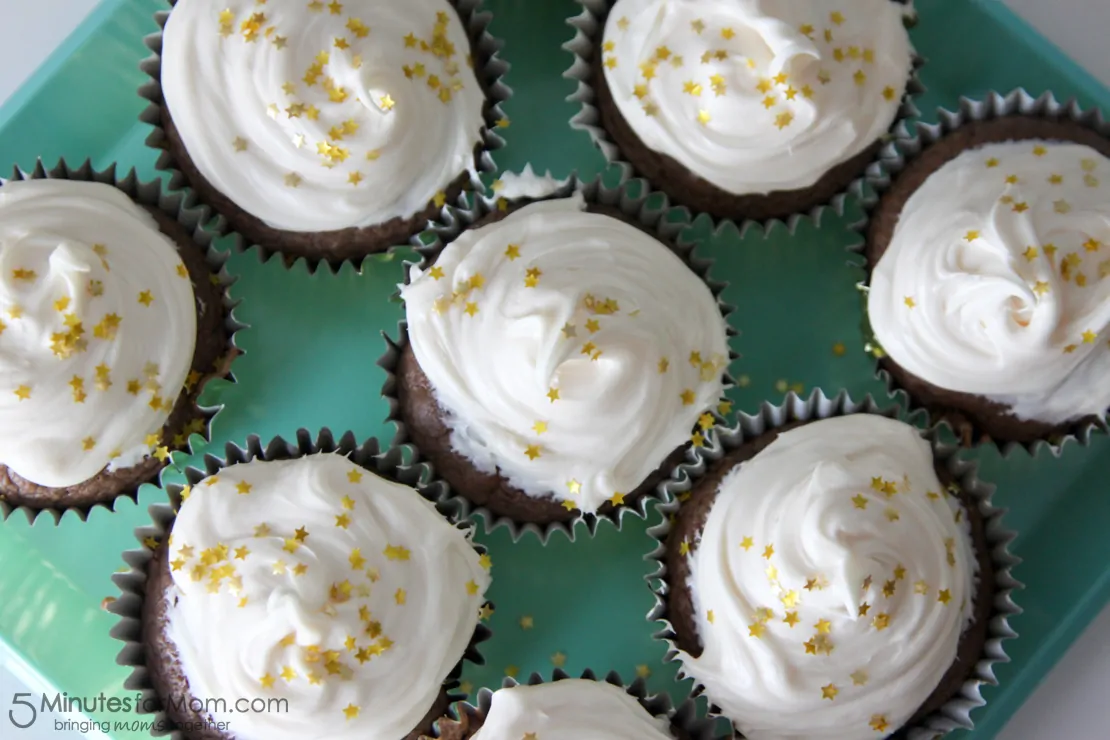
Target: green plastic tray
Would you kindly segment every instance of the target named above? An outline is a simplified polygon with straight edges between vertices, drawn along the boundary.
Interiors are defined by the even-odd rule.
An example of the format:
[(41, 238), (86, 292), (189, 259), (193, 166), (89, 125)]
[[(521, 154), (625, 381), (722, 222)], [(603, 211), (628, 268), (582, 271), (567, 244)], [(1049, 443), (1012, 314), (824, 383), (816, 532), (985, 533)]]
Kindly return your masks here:
[[(380, 331), (395, 333), (403, 306), (388, 299), (402, 278), (404, 254), (314, 275), (252, 251), (230, 257), (239, 318), (251, 326), (237, 335), (244, 353), (233, 368), (239, 383), (210, 387), (204, 400), (227, 405), (214, 422), (212, 451), (256, 433), (264, 438), (326, 427), (390, 441), (394, 435), (380, 391), (385, 376), (375, 363), (385, 348)], [(556, 538), (544, 547), (532, 536), (512, 545), (505, 529), (479, 536), (493, 554), (494, 638), (482, 646), (487, 665), (467, 668), (463, 678), (473, 687), (498, 686), (507, 671), (551, 673), (553, 655), (563, 654), (568, 672), (618, 670), (627, 680), (650, 669), (649, 687), (684, 697), (689, 685), (674, 683), (675, 664), (663, 664), (664, 644), (651, 639), (656, 627), (645, 620), (653, 599), (642, 579), (652, 567), (641, 558), (651, 549), (645, 523), (629, 517), (622, 531), (603, 525), (596, 537)], [(861, 214), (852, 201), (842, 217), (828, 212), (819, 227), (805, 220), (793, 235), (780, 225), (769, 232), (727, 230), (711, 239), (708, 224), (696, 221), (691, 232), (703, 241), (699, 253), (716, 260), (712, 276), (730, 281), (723, 299), (736, 306), (733, 349), (743, 356), (731, 369), (742, 383), (730, 393), (738, 410), (755, 410), (763, 400), (779, 401), (786, 387), (886, 396), (859, 339), (858, 269), (848, 266), (844, 248), (854, 240), (847, 226)], [(1025, 560), (1015, 574), (1028, 587), (1016, 597), (1026, 612), (1012, 622), (1021, 637), (1006, 644), (1013, 663), (997, 667), (1000, 686), (984, 691), (989, 705), (975, 714), (977, 740), (993, 737), (1110, 597), (1110, 498), (1104, 489), (1110, 474), (1110, 437), (1098, 435), (1088, 448), (1070, 444), (1060, 457), (1019, 452), (1005, 459), (992, 445), (976, 451), (984, 477), (998, 484), (997, 503), (1011, 508), (1006, 523), (1020, 533), (1011, 550)], [(136, 504), (123, 500), (114, 511), (94, 510), (86, 523), (67, 515), (57, 527), (48, 515), (31, 524), (17, 514), (0, 527), (0, 638), (49, 683), (72, 696), (129, 696), (121, 686), (129, 671), (114, 663), (120, 644), (108, 636), (117, 618), (101, 610), (101, 600), (117, 592), (109, 577), (122, 566), (121, 551), (137, 546), (132, 530), (148, 521), (146, 506), (164, 500), (160, 490), (147, 486)], [(0, 112), (0, 161), (30, 168), (37, 157), (136, 167), (142, 177), (154, 177), (155, 154), (142, 145), (150, 127), (139, 123), (143, 37), (157, 29), (152, 16), (164, 0), (106, 0)], [(930, 91), (916, 101), (930, 121), (937, 106), (954, 106), (958, 98), (1020, 87), (1110, 108), (1109, 92), (994, 0), (930, 0), (911, 36), (928, 61), (920, 77)], [(589, 178), (606, 169), (585, 133), (571, 131), (573, 82), (561, 78), (572, 57), (560, 47), (573, 36), (565, 21), (579, 10), (573, 0), (486, 0), (495, 17), (491, 32), (506, 41), (502, 56), (510, 63), (507, 147), (495, 154), (500, 168), (517, 170), (529, 163), (562, 177), (573, 167)], [(127, 720), (134, 716), (92, 715), (93, 720)], [(110, 732), (117, 739), (146, 736), (136, 732)]]

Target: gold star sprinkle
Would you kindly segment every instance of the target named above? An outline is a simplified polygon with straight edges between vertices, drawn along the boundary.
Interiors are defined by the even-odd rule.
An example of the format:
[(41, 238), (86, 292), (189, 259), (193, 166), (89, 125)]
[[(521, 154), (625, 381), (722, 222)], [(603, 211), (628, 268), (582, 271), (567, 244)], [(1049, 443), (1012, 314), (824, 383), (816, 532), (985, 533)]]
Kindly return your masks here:
[(520, 257), (520, 249), (519, 245), (513, 244), (509, 244), (504, 252), (504, 256), (511, 261), (512, 261)]
[(352, 703), (342, 710), (347, 720), (349, 721), (358, 717), (360, 710), (359, 706), (355, 705)]
[(979, 238), (980, 232), (976, 230), (968, 230), (963, 238), (969, 243)]
[(788, 111), (775, 116), (775, 125), (781, 130), (788, 126), (794, 119), (794, 114)]
[(868, 503), (868, 499), (862, 494), (857, 494), (852, 500), (855, 507), (862, 510), (866, 509)]
[(620, 492), (616, 492), (607, 500), (614, 506), (619, 506), (625, 504), (625, 494)]
[(408, 549), (402, 546), (387, 545), (382, 553), (391, 561), (409, 561), (411, 553)]
[(1069, 203), (1065, 200), (1061, 199), (1053, 202), (1055, 212), (1062, 214), (1066, 214), (1071, 211), (1071, 207)]
[(784, 618), (782, 621), (787, 624), (792, 628), (800, 622), (800, 618), (796, 611), (790, 611), (786, 613)]
[(528, 445), (525, 449), (524, 454), (531, 460), (535, 460), (541, 456), (541, 447), (538, 445)]
[(865, 617), (871, 607), (869, 603), (865, 602), (859, 606), (859, 611), (858, 613), (859, 617)]
[(288, 187), (297, 188), (303, 181), (302, 177), (298, 174), (294, 172), (290, 172), (284, 176), (284, 184)]
[(755, 622), (749, 625), (749, 636), (758, 639), (762, 638), (766, 631), (766, 628), (764, 624), (760, 622)]
[(1035, 284), (1033, 289), (1036, 294), (1040, 296), (1046, 294), (1049, 290), (1049, 283), (1042, 281), (1037, 281)]
[(889, 627), (890, 617), (888, 613), (880, 613), (873, 619), (873, 625), (877, 631), (881, 631)]
[(31, 395), (31, 387), (24, 385), (20, 385), (14, 392), (17, 397), (22, 401), (30, 399)]
[(767, 545), (764, 550), (763, 557), (769, 560), (774, 554), (774, 549), (773, 545)]
[(560, 398), (559, 389), (553, 387), (549, 389), (548, 394), (546, 394), (551, 403), (553, 403)]
[(822, 619), (817, 622), (814, 626), (818, 633), (825, 634), (830, 634), (832, 625), (829, 621)]
[(403, 588), (398, 588), (395, 593), (394, 599), (397, 605), (405, 605), (406, 601), (406, 592)]
[(822, 687), (822, 699), (834, 700), (839, 692), (838, 688), (832, 683)]
[(534, 618), (530, 615), (523, 615), (519, 620), (519, 625), (522, 630), (531, 630), (534, 626)]
[(938, 592), (938, 602), (947, 605), (951, 601), (951, 597), (949, 589), (943, 589)]
[(694, 405), (696, 398), (696, 394), (692, 389), (686, 388), (680, 395), (683, 405)]

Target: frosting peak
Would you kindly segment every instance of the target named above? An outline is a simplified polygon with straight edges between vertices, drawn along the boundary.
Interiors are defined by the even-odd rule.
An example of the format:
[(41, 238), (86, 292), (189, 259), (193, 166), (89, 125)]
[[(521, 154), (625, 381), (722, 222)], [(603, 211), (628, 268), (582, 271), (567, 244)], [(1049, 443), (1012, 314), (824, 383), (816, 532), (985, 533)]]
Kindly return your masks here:
[(246, 211), (272, 227), (297, 232), (326, 231), (379, 224), (418, 213), (461, 174), (474, 168), (474, 150), (481, 140), (485, 96), (473, 70), (468, 36), (453, 5), (446, 0), (311, 2), (258, 4), (253, 0), (178, 0), (165, 27), (161, 79), (167, 106), (193, 163), (210, 183)]
[(976, 567), (966, 512), (938, 480), (930, 445), (909, 425), (875, 415), (861, 414), (812, 422), (784, 433), (750, 461), (739, 464), (722, 480), (699, 541), (690, 545), (690, 587), (696, 611), (695, 622), (704, 650), (698, 659), (681, 653), (686, 672), (706, 687), (706, 693), (750, 740), (860, 740), (889, 734), (907, 721), (927, 699), (955, 659), (960, 636), (972, 616)]
[(902, 20), (902, 7), (891, 0), (845, 0), (832, 9), (824, 3), (783, 0), (618, 0), (609, 14), (604, 33), (601, 65), (619, 112), (646, 146), (673, 159), (721, 189), (738, 195), (810, 188), (829, 170), (865, 150), (885, 132), (895, 119), (912, 67), (912, 51)]
[(413, 353), (433, 386), (452, 430), (451, 445), (484, 472), (498, 471), (513, 485), (533, 497), (554, 496), (568, 507), (592, 513), (608, 500), (618, 504), (664, 462), (671, 452), (688, 441), (699, 416), (720, 397), (728, 354), (725, 323), (710, 289), (672, 251), (639, 228), (620, 219), (587, 211), (582, 195), (534, 203), (509, 214), (505, 219), (466, 232), (445, 248), (433, 268), (413, 271), (411, 284), (402, 288)]
[(59, 488), (79, 484), (96, 476), (114, 461), (139, 460), (160, 444), (158, 437), (186, 381), (196, 342), (196, 309), (190, 276), (172, 241), (160, 232), (155, 218), (118, 189), (106, 184), (57, 180), (12, 181), (0, 187), (0, 452), (0, 462), (25, 479), (42, 486)]
[(537, 740), (672, 740), (667, 720), (652, 717), (636, 700), (621, 688), (604, 682), (581, 679), (566, 679), (532, 686), (520, 686), (498, 690), (493, 694), (491, 708), (481, 729), (473, 736), (472, 740), (516, 740), (533, 737)]
[(238, 698), (285, 698), (287, 713), (212, 713), (215, 721), (227, 721), (241, 740), (397, 740), (414, 729), (442, 691), (442, 683), (461, 659), (473, 634), (490, 577), (465, 534), (446, 521), (431, 504), (411, 488), (379, 478), (338, 455), (321, 454), (289, 461), (257, 461), (231, 466), (193, 486), (174, 523), (169, 558), (174, 584), (168, 591), (168, 633), (177, 648), (192, 693), (198, 700), (223, 699), (231, 709)]
[(941, 388), (984, 396), (1010, 408), (1019, 418), (1058, 424), (1088, 414), (1103, 415), (1110, 406), (1110, 348), (1110, 207), (1106, 198), (1110, 182), (1110, 161), (1092, 149), (1078, 144), (1024, 141), (988, 145), (959, 155), (931, 174), (904, 205), (887, 250), (873, 269), (867, 307), (871, 325), (884, 351), (907, 371)]

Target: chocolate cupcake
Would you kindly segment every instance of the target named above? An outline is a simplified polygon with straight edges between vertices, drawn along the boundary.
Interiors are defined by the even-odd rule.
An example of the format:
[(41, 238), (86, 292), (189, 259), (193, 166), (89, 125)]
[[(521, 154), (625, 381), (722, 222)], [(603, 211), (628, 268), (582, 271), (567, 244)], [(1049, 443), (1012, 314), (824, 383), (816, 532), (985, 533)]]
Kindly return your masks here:
[(432, 265), (413, 269), (400, 294), (406, 305), (407, 341), (384, 362), (395, 376), (385, 394), (395, 396), (403, 441), (411, 441), (460, 495), (493, 515), (517, 524), (556, 525), (611, 515), (628, 508), (644, 512), (644, 498), (681, 456), (700, 420), (712, 427), (711, 410), (722, 394), (729, 357), (725, 319), (711, 289), (674, 249), (650, 233), (662, 224), (658, 212), (637, 223), (635, 200), (624, 211), (613, 206), (622, 191), (607, 191), (602, 201), (594, 184), (590, 196), (579, 193), (494, 211), (483, 216), (450, 242)]
[(1110, 207), (1105, 196), (1110, 184), (1110, 138), (1087, 123), (1048, 115), (1010, 115), (957, 123), (947, 132), (917, 132), (926, 139), (908, 139), (896, 145), (907, 161), (892, 160), (899, 169), (878, 202), (868, 231), (865, 255), (870, 272), (867, 311), (873, 351), (880, 356), (879, 365), (913, 401), (951, 424), (968, 444), (986, 436), (999, 443), (1057, 441), (1105, 418), (1110, 402), (1110, 279)]
[(577, 99), (585, 108), (571, 124), (588, 130), (610, 159), (624, 160), (677, 204), (721, 218), (766, 220), (806, 212), (847, 191), (874, 159), (881, 140), (898, 117), (906, 93), (919, 89), (911, 79), (915, 59), (905, 27), (906, 5), (888, 0), (854, 0), (831, 8), (819, 3), (780, 3), (769, 9), (763, 5), (718, 3), (711, 0), (580, 0), (587, 11), (573, 22), (581, 31), (570, 47), (580, 59), (567, 75), (581, 80)]
[(442, 740), (499, 740), (503, 738), (537, 740), (578, 740), (582, 738), (604, 737), (611, 740), (710, 740), (715, 736), (710, 723), (697, 717), (693, 701), (688, 701), (675, 712), (666, 696), (647, 696), (642, 679), (630, 686), (623, 685), (618, 674), (610, 673), (603, 682), (588, 671), (580, 678), (572, 678), (557, 670), (553, 681), (545, 683), (537, 673), (527, 685), (519, 685), (509, 678), (503, 688), (493, 692), (482, 688), (477, 706), (464, 703), (455, 704), (452, 714), (438, 721), (432, 737)]
[(206, 433), (207, 423), (196, 402), (205, 379), (225, 372), (231, 356), (231, 324), (219, 260), (205, 256), (211, 236), (201, 230), (199, 213), (181, 208), (182, 197), (161, 198), (159, 183), (139, 184), (133, 174), (119, 182), (111, 171), (96, 174), (88, 166), (73, 171), (63, 164), (49, 174), (40, 167), (25, 180), (21, 174), (0, 186), (0, 363), (4, 368), (0, 391), (0, 509), (5, 515), (22, 506), (33, 516), (40, 510), (76, 509), (83, 515), (91, 506), (135, 493), (140, 485), (156, 478), (174, 448), (186, 447), (189, 433)]
[(833, 403), (817, 396), (804, 406), (792, 398), (793, 414), (765, 408), (766, 419), (742, 420), (742, 429), (724, 436), (724, 453), (703, 468), (685, 470), (693, 479), (673, 522), (659, 529), (663, 585), (655, 615), (669, 621), (667, 633), (686, 674), (693, 677), (715, 708), (750, 740), (803, 737), (850, 740), (905, 735), (901, 728), (944, 730), (970, 725), (967, 699), (990, 674), (988, 661), (1001, 655), (1000, 640), (1012, 635), (1004, 619), (1016, 611), (1009, 599), (1011, 558), (1004, 550), (1012, 535), (1003, 531), (970, 467), (926, 441), (915, 427), (839, 400)]
[(372, 0), (284, 3), (262, 7), (252, 0), (214, 3), (207, 0), (175, 0), (162, 35), (152, 46), (161, 57), (144, 67), (160, 84), (143, 92), (155, 105), (145, 118), (161, 128), (149, 143), (168, 152), (158, 166), (180, 170), (189, 185), (251, 244), (288, 255), (336, 263), (403, 244), (476, 178), (477, 170), (493, 168), (485, 150), (501, 145), (488, 131), (501, 116), (495, 105), (509, 93), (496, 81), (505, 66), (493, 58), (498, 45), (484, 32), (490, 16), (476, 12), (479, 0), (413, 0), (385, 5)]
[[(490, 580), (488, 558), (473, 547), (467, 531), (459, 529), (416, 490), (393, 479), (419, 482), (419, 473), (398, 468), (399, 454), (375, 458), (376, 444), (355, 451), (350, 437), (341, 441), (338, 453), (310, 453), (303, 438), (299, 450), (276, 440), (266, 451), (231, 452), (242, 460), (206, 476), (190, 469), (192, 485), (170, 495), (181, 506), (155, 538), (153, 554), (132, 563), (142, 575), (116, 581), (137, 596), (116, 601), (110, 608), (126, 618), (120, 632), (135, 648), (120, 658), (131, 664), (136, 654), (156, 703), (165, 714), (160, 723), (188, 738), (297, 739), (308, 737), (347, 738), (417, 738), (448, 708), (448, 693), (469, 645), (483, 636), (477, 620)], [(326, 436), (320, 446), (335, 449)]]

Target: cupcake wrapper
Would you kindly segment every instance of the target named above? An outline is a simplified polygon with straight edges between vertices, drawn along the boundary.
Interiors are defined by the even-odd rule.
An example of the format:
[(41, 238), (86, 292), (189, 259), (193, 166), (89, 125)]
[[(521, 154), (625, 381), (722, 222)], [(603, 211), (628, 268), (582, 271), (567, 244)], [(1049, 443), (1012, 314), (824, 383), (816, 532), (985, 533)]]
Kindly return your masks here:
[[(878, 166), (872, 166), (867, 175), (868, 194), (862, 203), (868, 220), (852, 226), (860, 235), (860, 241), (854, 250), (861, 255), (859, 263), (863, 269), (869, 269), (862, 257), (867, 237), (867, 222), (878, 208), (882, 197), (897, 176), (928, 147), (970, 122), (990, 120), (1013, 116), (1024, 116), (1074, 122), (1110, 139), (1110, 125), (1098, 109), (1082, 109), (1075, 99), (1060, 104), (1050, 91), (1035, 98), (1021, 88), (1004, 95), (993, 91), (981, 100), (961, 97), (954, 112), (940, 107), (936, 113), (937, 124), (900, 125), (894, 140), (884, 146)], [(1068, 443), (1089, 444), (1092, 433), (1110, 431), (1105, 416), (1095, 422), (1081, 425), (1074, 432), (1055, 439), (1043, 440), (1029, 444), (991, 441), (1005, 457), (1018, 448), (1035, 457), (1044, 448), (1057, 457)], [(862, 304), (862, 327), (865, 350), (878, 359), (886, 355), (872, 332), (867, 312), (868, 278), (859, 285)], [(921, 407), (886, 371), (879, 368), (876, 375), (886, 384), (890, 395), (913, 410)]]
[[(1005, 511), (990, 504), (995, 487), (978, 479), (977, 462), (960, 459), (957, 448), (939, 441), (937, 427), (922, 433), (932, 446), (936, 459), (943, 463), (964, 491), (977, 503), (983, 522), (996, 582), (987, 638), (982, 654), (959, 692), (919, 723), (901, 729), (909, 740), (928, 740), (958, 729), (974, 729), (970, 712), (986, 703), (981, 694), (982, 685), (995, 685), (994, 664), (1009, 662), (1003, 642), (1018, 635), (1009, 625), (1009, 619), (1022, 612), (1012, 599), (1013, 591), (1024, 587), (1012, 577), (1011, 569), (1021, 561), (1007, 550), (1016, 533), (1005, 528), (1002, 521)], [(816, 389), (806, 400), (790, 392), (781, 406), (764, 403), (757, 415), (737, 414), (737, 424), (730, 428), (719, 428), (717, 436), (723, 447), (708, 451), (704, 459), (692, 464), (679, 466), (662, 486), (666, 501), (659, 506), (664, 521), (647, 532), (658, 544), (647, 557), (657, 568), (646, 579), (657, 600), (647, 619), (661, 623), (661, 630), (654, 635), (667, 643), (666, 661), (680, 661), (674, 630), (668, 615), (665, 555), (665, 544), (670, 525), (669, 517), (679, 510), (678, 494), (690, 489), (695, 481), (705, 474), (707, 465), (750, 439), (794, 421), (807, 421), (863, 413), (899, 418), (900, 409), (896, 406), (880, 408), (870, 395), (856, 403), (844, 390), (831, 399)], [(924, 421), (924, 414), (914, 414), (908, 421), (912, 423)], [(702, 693), (705, 686), (695, 683), (694, 696)], [(719, 708), (711, 705), (710, 714), (719, 717)]]
[[(478, 174), (498, 170), (490, 153), (505, 146), (505, 140), (496, 133), (499, 124), (505, 117), (501, 105), (511, 97), (512, 91), (502, 80), (511, 66), (497, 56), (504, 43), (494, 37), (487, 31), (494, 15), (482, 8), (483, 0), (451, 0), (473, 40), (475, 60), (487, 59), (484, 66), (475, 72), (485, 84), (488, 103), (482, 135), (482, 149), (474, 164), (476, 171), (470, 171), (468, 189), (481, 191), (484, 187)], [(241, 235), (233, 231), (225, 217), (201, 202), (200, 198), (168, 149), (166, 133), (162, 127), (162, 112), (164, 101), (161, 84), (161, 56), (163, 31), (170, 15), (170, 10), (156, 11), (154, 18), (160, 31), (144, 37), (144, 43), (153, 55), (141, 61), (140, 68), (150, 79), (139, 88), (139, 95), (150, 103), (140, 115), (140, 121), (155, 127), (144, 143), (160, 152), (156, 165), (158, 170), (170, 173), (168, 188), (172, 191), (186, 191), (189, 205), (204, 205), (210, 218), (215, 218), (215, 228), (220, 235), (230, 235), (238, 252), (257, 247), (260, 258), (264, 263), (280, 251), (250, 243)], [(344, 262), (351, 262), (360, 268), (365, 257), (333, 261), (299, 257), (292, 261), (306, 260), (310, 273), (325, 264), (333, 273), (339, 270)], [(406, 247), (422, 248), (423, 244), (417, 232), (410, 235), (408, 244), (390, 247), (387, 252)], [(179, 0), (166, 0), (171, 7)]]
[[(667, 719), (672, 725), (686, 733), (691, 740), (714, 740), (717, 736), (714, 721), (705, 717), (699, 717), (695, 701), (690, 697), (676, 708), (667, 694), (648, 694), (644, 679), (639, 678), (630, 684), (625, 683), (615, 670), (600, 678), (591, 670), (586, 669), (579, 678), (594, 681), (601, 681), (621, 688), (637, 700), (644, 709), (654, 717)], [(437, 722), (430, 737), (439, 739), (444, 726), (457, 723), (460, 717), (473, 715), (488, 716), (491, 707), (494, 691), (488, 688), (481, 688), (477, 694), (477, 705), (460, 700), (453, 705), (448, 715)], [(539, 685), (548, 682), (540, 673), (533, 673), (524, 684), (530, 686)], [(550, 677), (550, 682), (572, 678), (569, 674), (557, 668)], [(522, 683), (510, 678), (504, 678), (502, 688), (512, 688)]]
[[(295, 442), (276, 437), (264, 447), (259, 437), (250, 436), (244, 448), (228, 442), (222, 460), (210, 454), (204, 457), (204, 470), (190, 466), (184, 472), (189, 485), (193, 485), (229, 466), (256, 460), (286, 460), (321, 453), (332, 453), (346, 456), (354, 463), (381, 477), (413, 487), (425, 498), (434, 504), (439, 512), (470, 538), (473, 528), (461, 521), (462, 505), (451, 496), (445, 483), (434, 478), (428, 466), (405, 462), (403, 451), (396, 448), (381, 454), (377, 439), (371, 438), (359, 446), (353, 433), (348, 432), (337, 441), (328, 429), (321, 430), (314, 441), (308, 430), (297, 431)], [(140, 549), (125, 551), (122, 556), (130, 570), (112, 575), (112, 580), (120, 590), (120, 595), (105, 608), (121, 618), (111, 631), (109, 636), (124, 643), (117, 657), (117, 664), (134, 668), (124, 683), (124, 688), (141, 692), (143, 713), (155, 715), (155, 734), (168, 734), (175, 740), (184, 740), (184, 735), (175, 729), (154, 689), (146, 667), (146, 650), (142, 641), (142, 610), (145, 597), (148, 565), (153, 561), (152, 540), (161, 543), (170, 532), (181, 502), (182, 484), (168, 484), (166, 489), (170, 503), (149, 506), (152, 524), (134, 530)], [(478, 649), (479, 644), (489, 639), (492, 633), (480, 622), (462, 658), (443, 685), (449, 692), (457, 686), (463, 660), (480, 665), (485, 662)], [(481, 544), (470, 542), (478, 553), (487, 552)]]
[[(633, 165), (624, 160), (618, 147), (603, 128), (597, 104), (597, 96), (592, 83), (592, 59), (601, 41), (606, 19), (614, 0), (575, 0), (581, 7), (580, 14), (568, 19), (566, 23), (575, 29), (575, 37), (562, 46), (575, 57), (571, 66), (562, 76), (576, 82), (577, 90), (566, 99), (580, 106), (580, 110), (572, 117), (570, 124), (573, 129), (586, 132), (594, 144), (603, 154), (607, 161), (618, 166), (627, 179), (635, 176)], [(865, 173), (861, 173), (845, 190), (837, 194), (827, 203), (817, 205), (804, 212), (791, 215), (783, 221), (792, 235), (800, 219), (810, 219), (819, 225), (823, 212), (831, 208), (836, 215), (843, 215), (847, 197), (864, 198)], [(924, 59), (915, 53), (911, 73), (901, 105), (890, 131), (884, 138), (892, 138), (906, 119), (921, 115), (912, 101), (927, 90), (919, 78), (919, 70), (925, 63)], [(750, 227), (768, 231), (778, 219), (763, 221), (744, 219), (739, 225), (742, 233)], [(732, 220), (694, 212), (684, 206), (676, 206), (689, 218), (703, 215), (711, 218), (716, 228), (722, 227)], [(907, 17), (907, 27), (916, 23), (916, 16)], [(878, 165), (874, 161), (868, 168), (868, 173)], [(891, 0), (903, 4), (901, 0)]]
[[(624, 181), (618, 186), (607, 186), (600, 177), (584, 183), (573, 175), (542, 200), (568, 197), (580, 191), (587, 202), (617, 208), (632, 221), (640, 224), (675, 252), (709, 287), (725, 320), (729, 338), (737, 332), (726, 321), (733, 308), (723, 302), (721, 295), (726, 284), (710, 279), (709, 272), (712, 262), (694, 255), (694, 244), (683, 240), (680, 235), (685, 225), (667, 217), (671, 213), (660, 194), (652, 194), (643, 180)], [(620, 529), (623, 518), (628, 513), (643, 519), (648, 515), (650, 495), (645, 495), (633, 506), (621, 506), (606, 514), (576, 512), (578, 516), (570, 521), (539, 525), (528, 522), (519, 522), (496, 514), (483, 507), (468, 506), (485, 520), (487, 532), (506, 526), (514, 542), (519, 541), (525, 532), (533, 532), (545, 544), (553, 532), (560, 531), (573, 541), (581, 524), (592, 537), (600, 521), (607, 520)], [(475, 223), (494, 211), (508, 206), (509, 201), (501, 198), (477, 197), (468, 202), (460, 202), (460, 208), (445, 209), (443, 220), (432, 227), (435, 241), (425, 248), (423, 267), (429, 266), (443, 249)], [(378, 363), (388, 374), (381, 394), (389, 400), (390, 411), (387, 421), (393, 423), (397, 431), (394, 444), (406, 445), (418, 456), (420, 451), (408, 442), (397, 399), (396, 370), (400, 352), (408, 342), (407, 321), (400, 321), (395, 339), (383, 331), (387, 350)], [(723, 392), (733, 385), (733, 378), (726, 373)], [(713, 432), (706, 434), (706, 445), (713, 445)], [(686, 454), (689, 459), (698, 451), (688, 447)], [(531, 199), (521, 199), (513, 203), (535, 202)], [(730, 364), (738, 357), (730, 351)], [(410, 276), (406, 273), (406, 285)]]
[[(158, 209), (184, 227), (202, 252), (211, 271), (219, 280), (222, 296), (225, 329), (228, 335), (228, 351), (223, 367), (229, 379), (234, 380), (228, 368), (239, 352), (235, 342), (235, 333), (247, 326), (235, 319), (234, 310), (241, 302), (230, 298), (230, 287), (235, 280), (225, 269), (228, 254), (216, 250), (213, 244), (215, 235), (204, 227), (208, 219), (203, 209), (191, 207), (183, 193), (164, 194), (161, 179), (143, 183), (133, 168), (121, 177), (117, 173), (117, 166), (113, 164), (101, 171), (94, 170), (90, 159), (74, 168), (62, 160), (49, 171), (39, 159), (34, 169), (28, 172), (15, 168), (10, 178), (0, 181), (0, 186), (9, 181), (53, 179), (101, 183), (115, 187), (138, 204)], [(49, 513), (57, 526), (65, 513), (71, 512), (84, 522), (92, 509), (101, 508), (114, 511), (115, 499), (87, 506), (69, 507), (45, 507), (13, 506), (0, 498), (0, 521), (5, 521), (14, 511), (22, 511), (31, 524), (40, 514)], [(198, 404), (195, 410), (204, 414), (207, 426), (222, 406), (202, 406)], [(118, 493), (116, 498), (125, 496), (137, 501), (138, 489)], [(185, 451), (192, 453), (192, 441), (187, 441)], [(160, 476), (148, 482), (160, 486)], [(200, 382), (204, 383), (216, 376), (210, 376)]]

